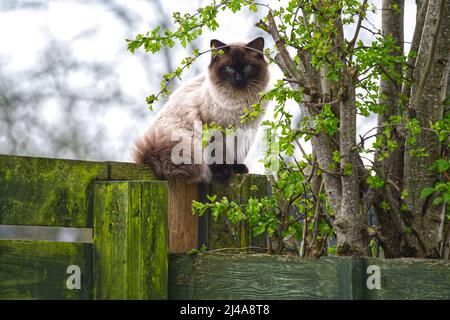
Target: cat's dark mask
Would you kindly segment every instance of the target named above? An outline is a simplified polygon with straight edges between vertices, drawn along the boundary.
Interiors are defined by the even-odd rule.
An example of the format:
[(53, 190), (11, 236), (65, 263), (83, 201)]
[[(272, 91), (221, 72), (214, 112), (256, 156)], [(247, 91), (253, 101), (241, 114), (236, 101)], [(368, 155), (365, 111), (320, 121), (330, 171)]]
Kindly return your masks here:
[(212, 50), (211, 61), (209, 67), (209, 74), (212, 81), (218, 85), (224, 85), (228, 84), (237, 89), (244, 89), (250, 86), (257, 87), (267, 79), (267, 64), (263, 56), (264, 44), (264, 38), (259, 37), (247, 43), (237, 43), (227, 44), (215, 39), (211, 40), (211, 46)]

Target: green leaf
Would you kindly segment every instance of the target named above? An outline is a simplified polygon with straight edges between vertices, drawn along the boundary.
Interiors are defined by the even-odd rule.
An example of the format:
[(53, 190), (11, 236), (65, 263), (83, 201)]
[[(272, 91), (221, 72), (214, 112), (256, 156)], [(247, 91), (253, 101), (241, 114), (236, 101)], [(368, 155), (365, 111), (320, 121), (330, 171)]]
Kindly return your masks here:
[(199, 251), (198, 249), (192, 249), (188, 251), (187, 254), (191, 256), (196, 255), (200, 252)]
[(443, 199), (445, 203), (449, 203), (450, 201), (450, 192), (447, 192), (443, 194)]
[(345, 163), (342, 174), (345, 176), (349, 176), (352, 175), (353, 171), (353, 167), (352, 164), (348, 163), (346, 165)]
[(378, 189), (383, 187), (385, 183), (384, 180), (377, 176), (368, 176), (367, 179), (367, 183), (375, 189)]
[(440, 173), (444, 172), (450, 169), (450, 159), (449, 161), (442, 159), (437, 159), (433, 164), (431, 168), (435, 170)]
[(422, 189), (420, 197), (421, 200), (422, 198), (422, 200), (426, 198), (435, 192), (435, 191), (434, 187), (427, 187), (423, 189)]
[(382, 201), (382, 204), (381, 202), (380, 206), (384, 211), (388, 211), (390, 210), (390, 206), (388, 202), (384, 201)]

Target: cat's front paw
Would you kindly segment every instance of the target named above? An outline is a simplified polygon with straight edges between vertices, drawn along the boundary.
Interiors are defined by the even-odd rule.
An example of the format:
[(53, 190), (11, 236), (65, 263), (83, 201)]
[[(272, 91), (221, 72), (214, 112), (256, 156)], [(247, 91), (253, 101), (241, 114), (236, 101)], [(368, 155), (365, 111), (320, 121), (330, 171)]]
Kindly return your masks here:
[(214, 164), (209, 166), (213, 177), (216, 180), (220, 181), (225, 182), (230, 180), (234, 172), (232, 167), (230, 165), (222, 164)]
[(241, 174), (245, 174), (249, 173), (248, 167), (244, 164), (235, 164), (234, 163), (233, 168), (234, 173)]

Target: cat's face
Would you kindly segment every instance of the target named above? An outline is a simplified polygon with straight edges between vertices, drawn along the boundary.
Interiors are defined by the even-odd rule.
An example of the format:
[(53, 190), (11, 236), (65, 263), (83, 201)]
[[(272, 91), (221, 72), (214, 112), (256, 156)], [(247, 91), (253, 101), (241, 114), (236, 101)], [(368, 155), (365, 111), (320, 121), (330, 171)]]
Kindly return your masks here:
[(212, 58), (209, 67), (209, 76), (213, 83), (220, 87), (230, 87), (239, 90), (243, 90), (260, 91), (266, 85), (268, 76), (268, 68), (262, 52), (264, 48), (264, 39), (261, 36), (248, 43), (235, 43), (227, 45), (217, 40), (211, 40), (211, 47), (223, 50), (223, 55), (215, 54), (215, 50), (212, 51)]

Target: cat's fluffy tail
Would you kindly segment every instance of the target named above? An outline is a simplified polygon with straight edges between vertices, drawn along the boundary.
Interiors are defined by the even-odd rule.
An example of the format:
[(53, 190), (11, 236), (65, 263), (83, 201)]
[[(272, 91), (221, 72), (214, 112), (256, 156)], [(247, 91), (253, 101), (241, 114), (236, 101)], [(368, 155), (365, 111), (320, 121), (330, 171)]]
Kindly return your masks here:
[[(179, 141), (171, 141), (171, 132), (160, 130), (158, 131), (150, 129), (143, 138), (136, 141), (133, 156), (134, 161), (139, 164), (150, 164), (156, 175), (166, 178), (166, 179), (179, 178), (189, 183), (209, 182), (211, 179), (211, 173), (207, 164), (175, 164), (172, 160), (172, 151), (175, 146), (179, 144)], [(192, 150), (189, 145), (184, 150)], [(191, 160), (193, 160), (193, 156), (191, 153)]]

